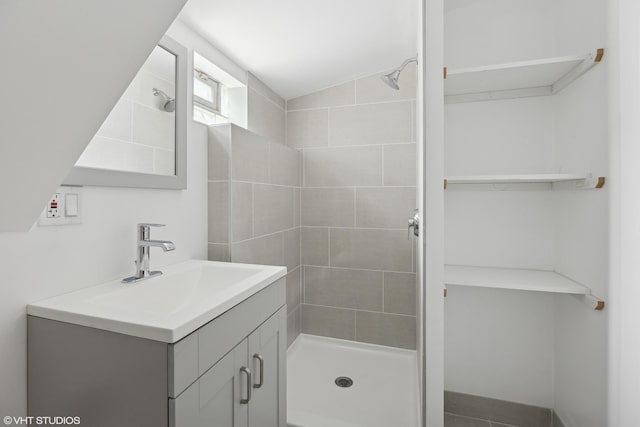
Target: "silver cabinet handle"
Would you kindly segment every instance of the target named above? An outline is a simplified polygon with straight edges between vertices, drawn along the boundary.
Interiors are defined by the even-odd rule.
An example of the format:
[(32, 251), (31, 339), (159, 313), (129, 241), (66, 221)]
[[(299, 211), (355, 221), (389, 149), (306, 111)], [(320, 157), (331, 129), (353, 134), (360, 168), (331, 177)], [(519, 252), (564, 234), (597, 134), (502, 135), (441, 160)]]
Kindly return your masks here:
[(244, 399), (241, 398), (240, 403), (243, 404), (247, 404), (250, 402), (251, 398), (251, 394), (252, 376), (251, 372), (248, 368), (243, 366), (240, 370), (241, 373), (245, 373), (246, 374), (247, 382), (246, 381), (247, 389), (247, 397), (248, 398)]
[(259, 362), (259, 367), (260, 371), (259, 378), (259, 383), (252, 386), (255, 388), (261, 388), (264, 382), (264, 359), (261, 355), (256, 353), (257, 354), (254, 354), (253, 358), (258, 360)]

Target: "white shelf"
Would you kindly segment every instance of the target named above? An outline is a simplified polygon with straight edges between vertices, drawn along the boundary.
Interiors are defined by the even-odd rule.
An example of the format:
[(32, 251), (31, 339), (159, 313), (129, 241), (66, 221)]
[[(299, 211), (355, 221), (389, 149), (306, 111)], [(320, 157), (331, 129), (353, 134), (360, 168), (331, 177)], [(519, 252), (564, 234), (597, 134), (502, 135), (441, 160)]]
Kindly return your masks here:
[(520, 175), (480, 175), (458, 176), (450, 176), (446, 178), (448, 184), (497, 184), (520, 183), (550, 183), (591, 179), (591, 174), (522, 174)]
[(594, 52), (586, 55), (561, 57), (509, 63), (469, 68), (447, 70), (445, 84), (445, 103), (451, 103), (470, 102), (524, 97), (552, 95), (560, 91), (600, 62), (604, 53), (604, 49), (599, 49)]
[(459, 286), (489, 288), (564, 294), (574, 295), (582, 299), (584, 303), (594, 310), (603, 310), (605, 305), (604, 301), (592, 295), (591, 289), (555, 272), (539, 270), (483, 267), (456, 265), (445, 265), (444, 275), (445, 279), (445, 286)]
[(543, 189), (552, 190), (578, 190), (599, 189), (603, 187), (605, 183), (605, 177), (592, 177), (592, 174), (537, 174), (505, 175), (483, 175), (449, 176), (444, 179), (444, 187), (446, 190), (450, 186), (458, 185), (458, 189), (470, 190), (474, 189), (478, 190), (513, 190), (524, 189), (519, 185), (526, 184), (531, 184), (544, 185)]
[(550, 271), (519, 269), (449, 265), (445, 265), (445, 284), (450, 285), (480, 287), (556, 293), (587, 295), (591, 293), (590, 289), (557, 273)]

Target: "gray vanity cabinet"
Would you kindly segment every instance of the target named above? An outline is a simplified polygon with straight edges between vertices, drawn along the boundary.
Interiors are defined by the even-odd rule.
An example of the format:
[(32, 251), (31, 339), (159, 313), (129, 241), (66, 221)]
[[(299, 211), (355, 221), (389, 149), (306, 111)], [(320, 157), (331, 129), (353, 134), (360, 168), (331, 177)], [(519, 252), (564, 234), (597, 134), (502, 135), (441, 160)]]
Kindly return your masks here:
[(228, 427), (247, 427), (248, 413), (247, 406), (240, 403), (242, 386), (241, 367), (246, 366), (247, 354), (247, 340), (245, 339), (181, 394), (175, 399), (169, 399), (169, 409), (170, 427), (196, 427), (207, 426)]
[(82, 425), (103, 427), (286, 427), (286, 288), (285, 279), (281, 278), (173, 344), (28, 315), (28, 394), (29, 416), (61, 414), (81, 417)]
[(170, 400), (169, 411), (170, 415), (170, 427), (200, 427), (204, 426), (227, 427), (284, 427), (286, 423), (285, 391), (286, 347), (286, 308), (282, 308), (228, 353), (176, 398)]

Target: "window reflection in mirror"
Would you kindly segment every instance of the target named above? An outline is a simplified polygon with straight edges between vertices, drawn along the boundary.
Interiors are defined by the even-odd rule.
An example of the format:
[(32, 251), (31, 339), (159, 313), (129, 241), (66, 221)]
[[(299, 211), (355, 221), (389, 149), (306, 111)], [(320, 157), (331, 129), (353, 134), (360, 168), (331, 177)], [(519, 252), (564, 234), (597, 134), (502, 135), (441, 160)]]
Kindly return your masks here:
[(176, 157), (175, 153), (176, 141), (175, 87), (176, 77), (176, 56), (158, 45), (153, 51), (83, 153), (75, 165), (82, 167), (160, 175), (176, 175)]

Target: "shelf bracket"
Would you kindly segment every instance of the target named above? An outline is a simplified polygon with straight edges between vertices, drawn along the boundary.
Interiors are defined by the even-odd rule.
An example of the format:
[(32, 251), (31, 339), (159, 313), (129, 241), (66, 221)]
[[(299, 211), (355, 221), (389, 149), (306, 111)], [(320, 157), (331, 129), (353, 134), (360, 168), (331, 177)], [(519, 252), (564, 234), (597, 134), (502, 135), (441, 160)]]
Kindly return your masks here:
[(591, 294), (584, 295), (574, 295), (578, 298), (584, 303), (592, 309), (598, 311), (602, 311), (605, 307), (605, 301)]
[(602, 189), (606, 182), (606, 177), (599, 176), (601, 177), (593, 177), (580, 180), (563, 182), (559, 182), (553, 183), (553, 190), (581, 190)]
[(596, 65), (601, 62), (604, 55), (604, 49), (600, 48), (589, 54), (584, 58), (583, 62), (576, 66), (554, 84), (552, 86), (552, 93), (554, 94), (559, 92)]

